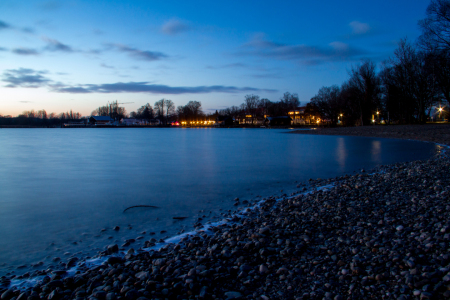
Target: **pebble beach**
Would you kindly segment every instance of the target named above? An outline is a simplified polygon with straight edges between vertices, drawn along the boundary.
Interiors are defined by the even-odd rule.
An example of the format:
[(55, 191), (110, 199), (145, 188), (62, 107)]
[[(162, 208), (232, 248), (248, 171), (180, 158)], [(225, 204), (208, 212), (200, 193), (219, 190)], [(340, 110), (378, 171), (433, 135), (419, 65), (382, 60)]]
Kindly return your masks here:
[(326, 180), (315, 179), (299, 184), (299, 193), (266, 198), (249, 208), (242, 207), (239, 215), (230, 215), (226, 221), (217, 226), (207, 227), (197, 222), (195, 234), (183, 236), (178, 243), (167, 243), (155, 248), (155, 241), (148, 241), (145, 249), (120, 250), (118, 245), (109, 245), (97, 256), (102, 263), (94, 266), (75, 260), (66, 263), (66, 269), (51, 269), (34, 272), (38, 277), (31, 286), (19, 287), (13, 284), (15, 280), (22, 280), (33, 276), (1, 276), (0, 281), (1, 300), (76, 299), (108, 300), (159, 299), (382, 299), (450, 299), (450, 162), (446, 145), (450, 146), (450, 125), (379, 126), (343, 128), (331, 128), (294, 132), (301, 134), (348, 135), (411, 139), (442, 144), (440, 152), (428, 160), (394, 164)]

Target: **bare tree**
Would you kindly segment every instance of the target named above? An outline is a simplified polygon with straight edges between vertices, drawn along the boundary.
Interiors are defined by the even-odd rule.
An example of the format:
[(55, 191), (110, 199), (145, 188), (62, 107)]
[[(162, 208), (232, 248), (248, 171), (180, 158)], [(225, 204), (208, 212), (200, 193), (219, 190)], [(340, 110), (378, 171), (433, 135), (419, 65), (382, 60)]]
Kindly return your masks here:
[(350, 78), (347, 84), (351, 87), (356, 94), (357, 103), (360, 115), (360, 121), (361, 125), (367, 124), (375, 110), (379, 107), (381, 107), (380, 97), (381, 93), (381, 87), (379, 78), (375, 71), (376, 66), (372, 61), (366, 60), (360, 65), (353, 67), (350, 72)]
[(285, 114), (286, 116), (288, 112), (295, 109), (300, 106), (300, 102), (299, 99), (298, 94), (294, 93), (295, 94), (288, 93), (290, 92), (285, 92), (283, 96), (280, 100), (280, 104), (282, 108), (284, 116)]
[(441, 50), (450, 51), (450, 0), (432, 0), (426, 11), (427, 17), (419, 22), (419, 25), (422, 29), (422, 34), (419, 38), (419, 42), (421, 46), (428, 50)]
[(259, 102), (258, 108), (260, 108), (261, 109), (263, 114), (266, 115), (270, 114), (269, 113), (269, 109), (272, 104), (272, 103), (269, 99), (265, 98), (262, 98)]
[(251, 94), (253, 95), (247, 95), (245, 96), (244, 107), (247, 112), (248, 113), (252, 115), (251, 121), (252, 119), (252, 125), (254, 122), (254, 120), (256, 116), (256, 111), (259, 105), (259, 96), (255, 95)]
[(330, 119), (333, 124), (337, 124), (338, 118), (344, 108), (340, 96), (340, 87), (334, 85), (330, 87), (323, 87), (319, 89), (318, 94), (311, 98), (311, 102), (317, 109), (321, 116), (325, 118)]
[(165, 99), (161, 99), (161, 100), (155, 102), (154, 107), (155, 112), (157, 117), (158, 118), (163, 122), (164, 122), (165, 104)]
[(394, 57), (386, 64), (385, 69), (381, 72), (383, 83), (383, 90), (385, 94), (385, 105), (390, 108), (394, 108), (394, 111), (407, 122), (410, 123), (417, 121), (421, 123), (426, 123), (426, 112), (436, 101), (439, 97), (439, 91), (436, 85), (432, 61), (429, 54), (417, 51), (412, 45), (405, 40), (403, 40), (399, 43), (399, 47), (395, 50)]
[(175, 113), (175, 106), (172, 100), (166, 99), (165, 98), (164, 102), (166, 113), (166, 125), (168, 120), (169, 116)]

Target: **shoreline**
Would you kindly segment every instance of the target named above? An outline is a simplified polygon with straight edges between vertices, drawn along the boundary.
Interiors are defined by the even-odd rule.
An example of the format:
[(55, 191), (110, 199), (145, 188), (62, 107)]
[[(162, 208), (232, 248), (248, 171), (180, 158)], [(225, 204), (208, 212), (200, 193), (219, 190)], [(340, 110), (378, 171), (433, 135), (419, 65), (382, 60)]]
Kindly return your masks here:
[[(382, 166), (371, 174), (365, 172), (351, 176), (347, 175), (335, 179), (315, 180), (309, 182), (312, 188), (334, 183), (327, 191), (314, 191), (309, 194), (292, 196), (280, 201), (270, 196), (257, 209), (248, 209), (246, 218), (235, 218), (230, 222), (211, 228), (211, 234), (202, 233), (184, 238), (177, 244), (168, 244), (159, 250), (139, 253), (131, 251), (122, 258), (115, 255), (105, 257), (107, 263), (88, 270), (80, 268), (78, 274), (64, 278), (63, 272), (49, 273), (29, 291), (2, 290), (5, 300), (30, 296), (34, 299), (83, 299), (91, 296), (97, 299), (136, 299), (141, 296), (150, 299), (185, 299), (197, 297), (201, 299), (227, 299), (236, 298), (263, 299), (332, 298), (337, 299), (374, 297), (379, 298), (444, 297), (450, 276), (450, 260), (447, 254), (450, 226), (447, 222), (450, 208), (446, 207), (449, 190), (449, 157), (442, 154), (428, 160)], [(325, 128), (312, 132), (300, 132), (308, 134), (325, 134)], [(110, 254), (117, 253), (112, 245), (106, 252)], [(422, 223), (431, 218), (432, 225)], [(442, 139), (441, 144), (450, 144)]]
[(291, 133), (296, 134), (328, 135), (355, 136), (371, 137), (386, 138), (392, 138), (431, 142), (450, 146), (450, 124), (436, 124), (414, 125), (380, 125), (370, 126), (348, 127), (340, 127), (326, 128), (320, 127), (314, 130), (296, 130)]

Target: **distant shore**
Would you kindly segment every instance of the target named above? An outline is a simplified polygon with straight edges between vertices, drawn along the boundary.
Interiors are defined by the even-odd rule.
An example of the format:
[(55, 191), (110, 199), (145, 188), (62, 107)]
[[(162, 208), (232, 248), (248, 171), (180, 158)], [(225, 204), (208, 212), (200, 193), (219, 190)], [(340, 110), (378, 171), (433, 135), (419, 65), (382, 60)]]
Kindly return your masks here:
[(450, 145), (450, 124), (436, 124), (414, 125), (382, 125), (370, 126), (348, 127), (335, 127), (331, 128), (325, 127), (320, 127), (314, 130), (308, 131), (295, 131), (292, 133), (299, 134), (332, 135), (359, 136), (372, 137), (405, 139), (432, 142), (441, 144)]
[[(450, 297), (450, 202), (450, 162), (447, 149), (441, 148), (441, 153), (427, 160), (383, 166), (376, 169), (351, 176), (347, 175), (332, 179), (309, 181), (309, 192), (278, 199), (274, 197), (265, 198), (255, 209), (246, 209), (244, 218), (234, 217), (224, 224), (211, 229), (211, 234), (199, 231), (197, 235), (185, 237), (179, 244), (169, 244), (157, 251), (130, 251), (118, 254), (118, 245), (111, 245), (104, 251), (105, 263), (90, 269), (80, 266), (74, 277), (65, 277), (64, 270), (43, 272), (44, 277), (30, 290), (0, 289), (3, 300), (20, 299), (97, 299), (101, 300), (140, 299), (344, 299), (438, 299)], [(316, 134), (369, 136), (418, 140), (450, 145), (450, 125), (409, 125), (405, 126), (389, 126), (326, 128), (309, 131), (295, 131), (299, 134)], [(11, 279), (3, 278), (4, 285)]]

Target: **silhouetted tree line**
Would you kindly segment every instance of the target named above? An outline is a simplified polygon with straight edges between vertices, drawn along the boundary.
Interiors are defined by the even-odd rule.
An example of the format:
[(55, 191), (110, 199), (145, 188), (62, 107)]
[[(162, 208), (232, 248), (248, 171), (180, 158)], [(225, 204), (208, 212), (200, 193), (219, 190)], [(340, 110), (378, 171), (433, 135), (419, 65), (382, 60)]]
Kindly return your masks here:
[(239, 106), (232, 106), (228, 108), (222, 109), (218, 111), (218, 114), (222, 116), (227, 116), (231, 117), (236, 118), (241, 115), (246, 114), (254, 116), (255, 118), (267, 116), (284, 116), (288, 115), (288, 112), (293, 110), (299, 107), (300, 105), (299, 97), (296, 93), (292, 94), (287, 91), (277, 102), (273, 102), (266, 98), (259, 99), (261, 98), (256, 95), (246, 95), (244, 102)]
[(52, 113), (48, 114), (45, 110), (34, 111), (33, 109), (29, 111), (25, 111), (20, 114), (16, 117), (8, 116), (0, 116), (0, 126), (25, 126), (48, 127), (59, 127), (63, 123), (70, 121), (78, 121), (82, 119), (82, 115), (78, 112), (74, 112), (71, 110), (67, 112), (63, 112), (58, 114)]
[(339, 118), (344, 124), (351, 125), (356, 124), (367, 125), (376, 120), (384, 119), (388, 123), (392, 121), (403, 123), (425, 123), (431, 116), (435, 107), (450, 102), (450, 0), (432, 0), (427, 9), (427, 17), (419, 22), (423, 33), (415, 44), (410, 43), (405, 39), (400, 42), (392, 57), (381, 65), (380, 71), (377, 73), (375, 63), (369, 60), (364, 61), (349, 71), (350, 78), (340, 86), (322, 87), (312, 99), (308, 105), (311, 109), (316, 109), (324, 119), (328, 119), (331, 123), (336, 124)]
[(91, 112), (91, 116), (109, 116), (114, 120), (119, 120), (126, 117), (127, 115), (126, 111), (124, 107), (120, 107), (118, 102), (117, 100), (112, 102), (107, 104), (108, 105), (98, 107), (98, 108)]
[(142, 106), (136, 111), (131, 112), (130, 115), (131, 118), (142, 119), (150, 120), (155, 118), (160, 120), (162, 124), (168, 124), (169, 120), (176, 116), (175, 111), (175, 105), (173, 101), (168, 99), (162, 99), (157, 101), (156, 101), (153, 108), (149, 103)]

